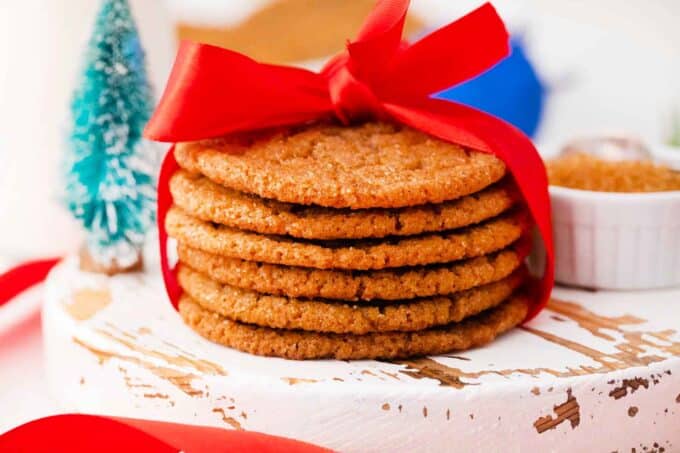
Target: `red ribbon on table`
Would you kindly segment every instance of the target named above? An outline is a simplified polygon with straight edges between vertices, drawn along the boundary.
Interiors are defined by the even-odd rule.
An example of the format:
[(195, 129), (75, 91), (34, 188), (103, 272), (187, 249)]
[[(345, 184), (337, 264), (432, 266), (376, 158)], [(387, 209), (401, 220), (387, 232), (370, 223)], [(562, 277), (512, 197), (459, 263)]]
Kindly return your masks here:
[(0, 452), (52, 452), (87, 453), (95, 451), (100, 453), (109, 452), (126, 452), (173, 453), (180, 452), (195, 453), (202, 452), (209, 453), (246, 452), (269, 453), (330, 453), (330, 450), (299, 441), (259, 433), (145, 420), (77, 414), (66, 414), (45, 418), (27, 423), (0, 436)]
[(49, 258), (38, 260), (25, 262), (11, 269), (0, 275), (0, 307), (7, 303), (24, 291), (44, 280), (49, 272), (60, 260), (60, 258)]
[[(494, 65), (509, 54), (509, 38), (503, 23), (492, 6), (487, 4), (411, 45), (401, 38), (410, 0), (380, 0), (360, 31), (356, 41), (348, 43), (346, 51), (332, 59), (319, 73), (297, 68), (259, 63), (236, 52), (204, 44), (182, 43), (163, 97), (145, 132), (146, 138), (166, 142), (191, 141), (216, 137), (231, 133), (297, 124), (334, 117), (344, 123), (369, 118), (393, 120), (447, 141), (498, 156), (504, 162), (513, 176), (543, 240), (547, 258), (543, 277), (533, 285), (534, 300), (528, 318), (534, 317), (547, 303), (554, 280), (553, 244), (547, 178), (544, 164), (530, 140), (516, 128), (497, 118), (472, 108), (448, 101), (433, 99), (431, 95), (476, 76)], [(169, 191), (169, 179), (178, 167), (171, 149), (163, 162), (158, 185), (158, 219), (162, 271), (170, 300), (176, 307), (181, 291), (167, 260), (167, 237), (164, 221), (173, 199)]]

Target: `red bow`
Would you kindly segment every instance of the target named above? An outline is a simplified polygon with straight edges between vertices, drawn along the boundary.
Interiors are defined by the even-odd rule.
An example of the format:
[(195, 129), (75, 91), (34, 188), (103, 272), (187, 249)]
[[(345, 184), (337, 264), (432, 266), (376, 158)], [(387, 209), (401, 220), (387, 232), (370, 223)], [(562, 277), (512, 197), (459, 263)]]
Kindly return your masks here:
[[(367, 117), (391, 119), (444, 140), (484, 152), (493, 153), (503, 160), (512, 174), (537, 225), (547, 252), (545, 274), (536, 286), (536, 298), (529, 317), (535, 316), (546, 304), (553, 284), (553, 249), (547, 177), (543, 163), (530, 140), (517, 129), (497, 118), (463, 105), (431, 98), (433, 94), (469, 79), (490, 68), (509, 53), (508, 33), (491, 4), (486, 4), (464, 17), (434, 32), (412, 45), (401, 40), (409, 0), (380, 0), (369, 16), (356, 41), (349, 43), (346, 51), (332, 59), (320, 73), (290, 67), (262, 64), (235, 52), (205, 44), (183, 43), (159, 106), (145, 131), (146, 138), (168, 142), (189, 141), (216, 137), (230, 133), (301, 123), (331, 117), (347, 122)], [(167, 262), (167, 236), (164, 225), (165, 216), (172, 202), (168, 186), (169, 178), (178, 167), (170, 151), (163, 164), (159, 181), (158, 212), (163, 273), (170, 299), (176, 304), (181, 291)]]

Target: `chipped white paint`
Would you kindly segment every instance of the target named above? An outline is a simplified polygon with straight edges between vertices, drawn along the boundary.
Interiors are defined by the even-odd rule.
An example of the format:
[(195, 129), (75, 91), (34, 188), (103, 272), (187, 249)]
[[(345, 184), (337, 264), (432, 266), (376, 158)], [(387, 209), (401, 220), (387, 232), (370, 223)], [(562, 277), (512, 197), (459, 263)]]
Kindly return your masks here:
[[(459, 451), (611, 451), (652, 450), (679, 451), (680, 443), (680, 333), (680, 291), (637, 293), (595, 293), (558, 289), (555, 298), (576, 303), (557, 302), (524, 329), (518, 329), (485, 348), (444, 357), (394, 363), (371, 361), (293, 361), (252, 356), (209, 343), (184, 326), (165, 298), (159, 275), (155, 271), (103, 279), (80, 273), (71, 259), (56, 269), (48, 280), (44, 320), (48, 375), (53, 393), (67, 410), (145, 418), (260, 431), (301, 439), (342, 451), (448, 451), (453, 444)], [(90, 288), (99, 283), (111, 289), (111, 303), (86, 321), (76, 321), (63, 308), (63, 301), (83, 285)]]

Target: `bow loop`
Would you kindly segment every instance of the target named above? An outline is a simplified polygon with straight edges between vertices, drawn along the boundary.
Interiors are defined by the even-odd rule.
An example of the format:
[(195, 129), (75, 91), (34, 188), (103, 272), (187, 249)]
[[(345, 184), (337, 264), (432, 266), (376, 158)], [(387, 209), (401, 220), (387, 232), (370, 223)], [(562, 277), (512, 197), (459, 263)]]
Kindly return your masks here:
[(391, 65), (402, 44), (402, 35), (410, 0), (383, 0), (378, 3), (365, 22), (358, 35), (357, 40), (348, 44), (347, 49), (350, 56), (347, 68), (357, 77), (373, 87), (379, 86), (386, 73), (385, 69)]
[(326, 81), (316, 73), (303, 69), (285, 66), (262, 64), (236, 52), (210, 45), (187, 42), (182, 42), (166, 88), (158, 107), (145, 129), (145, 136), (153, 140), (171, 142), (198, 140), (215, 137), (234, 132), (265, 127), (289, 125), (309, 121), (332, 112)]

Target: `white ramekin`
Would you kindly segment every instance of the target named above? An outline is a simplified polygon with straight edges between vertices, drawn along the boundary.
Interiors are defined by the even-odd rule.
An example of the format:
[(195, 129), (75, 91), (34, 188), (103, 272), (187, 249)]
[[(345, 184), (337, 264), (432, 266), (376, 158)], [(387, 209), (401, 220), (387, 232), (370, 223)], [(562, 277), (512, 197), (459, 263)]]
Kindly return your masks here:
[(550, 191), (552, 206), (556, 263), (556, 279), (558, 283), (590, 288), (627, 290), (669, 287), (680, 285), (680, 191), (649, 193), (611, 193), (580, 190), (551, 186)]
[(662, 144), (660, 144), (653, 147), (653, 152), (654, 160), (659, 163), (663, 164), (680, 171), (680, 148), (673, 146)]

